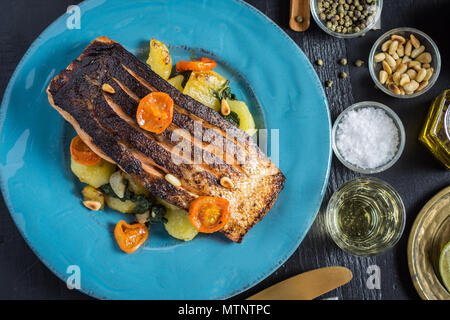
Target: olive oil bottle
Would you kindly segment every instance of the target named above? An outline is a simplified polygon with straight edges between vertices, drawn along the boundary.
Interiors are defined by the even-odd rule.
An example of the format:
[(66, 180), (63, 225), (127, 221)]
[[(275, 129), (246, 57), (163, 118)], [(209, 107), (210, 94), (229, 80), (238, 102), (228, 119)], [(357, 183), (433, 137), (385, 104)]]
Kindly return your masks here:
[(446, 168), (450, 170), (450, 107), (449, 109), (450, 101), (450, 89), (445, 91), (435, 99), (429, 111), (423, 128), (419, 136), (419, 140), (428, 148), (439, 161), (443, 163)]

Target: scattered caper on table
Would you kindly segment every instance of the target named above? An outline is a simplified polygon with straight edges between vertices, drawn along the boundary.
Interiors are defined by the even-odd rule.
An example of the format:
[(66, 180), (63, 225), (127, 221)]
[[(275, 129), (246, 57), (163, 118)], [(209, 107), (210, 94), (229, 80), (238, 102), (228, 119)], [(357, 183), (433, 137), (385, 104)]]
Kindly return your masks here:
[(341, 66), (342, 65), (346, 65), (347, 63), (347, 59), (346, 58), (342, 58), (340, 61)]
[(361, 67), (364, 63), (365, 62), (359, 59), (355, 61), (355, 66), (357, 67)]
[(319, 66), (323, 66), (323, 61), (321, 59), (317, 59), (319, 60), (316, 60), (316, 64)]
[(367, 25), (371, 24), (377, 9), (377, 0), (318, 0), (317, 3), (319, 18), (330, 31), (346, 34), (356, 33), (366, 29)]
[(326, 87), (332, 87), (333, 83), (333, 81), (329, 80), (325, 82)]

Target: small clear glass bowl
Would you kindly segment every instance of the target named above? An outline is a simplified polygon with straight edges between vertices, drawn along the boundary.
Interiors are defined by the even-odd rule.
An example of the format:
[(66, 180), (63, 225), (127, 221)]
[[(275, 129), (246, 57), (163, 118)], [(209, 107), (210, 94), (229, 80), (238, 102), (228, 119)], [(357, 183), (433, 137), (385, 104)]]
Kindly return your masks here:
[[(380, 179), (372, 177), (359, 177), (343, 184), (332, 196), (327, 206), (325, 220), (327, 230), (331, 237), (338, 247), (351, 254), (364, 257), (377, 255), (394, 246), (400, 239), (404, 230), (406, 217), (404, 204), (399, 194), (391, 185)], [(348, 209), (350, 204), (353, 209)]]
[(366, 28), (358, 32), (352, 33), (347, 33), (345, 34), (333, 31), (327, 28), (323, 21), (319, 18), (320, 13), (317, 4), (319, 0), (310, 0), (310, 7), (312, 16), (315, 21), (320, 28), (328, 34), (338, 38), (342, 38), (346, 39), (359, 37), (366, 33), (374, 27), (379, 19), (380, 18), (383, 5), (383, 0), (377, 0), (376, 11), (370, 23), (367, 24)]
[[(369, 56), (369, 71), (371, 76), (377, 87), (385, 93), (393, 97), (406, 99), (420, 96), (429, 90), (435, 83), (439, 75), (441, 67), (441, 57), (437, 46), (433, 40), (427, 35), (421, 31), (413, 28), (403, 27), (399, 28), (393, 29), (384, 34), (374, 43)], [(390, 39), (395, 34), (400, 35), (408, 39), (411, 33), (425, 46), (425, 52), (429, 52), (432, 57), (432, 62), (429, 64), (434, 68), (434, 72), (426, 87), (420, 91), (409, 95), (398, 95), (391, 91), (384, 85), (380, 83), (378, 75), (382, 67), (382, 63), (375, 63), (374, 56), (379, 53), (382, 52), (381, 47), (384, 42)]]
[[(354, 171), (365, 174), (372, 174), (381, 172), (386, 170), (395, 164), (400, 157), (403, 151), (405, 144), (406, 136), (404, 127), (401, 120), (393, 110), (386, 106), (380, 103), (372, 101), (365, 101), (354, 104), (343, 111), (337, 118), (334, 123), (332, 131), (332, 147), (335, 154), (342, 164), (348, 168)], [(355, 110), (362, 109), (369, 107), (378, 108), (385, 111), (388, 116), (392, 119), (398, 130), (399, 140), (399, 144), (395, 156), (390, 160), (386, 163), (375, 168), (362, 168), (355, 165), (346, 160), (341, 154), (337, 146), (336, 141), (336, 132), (338, 127), (340, 123), (344, 118), (350, 111)]]

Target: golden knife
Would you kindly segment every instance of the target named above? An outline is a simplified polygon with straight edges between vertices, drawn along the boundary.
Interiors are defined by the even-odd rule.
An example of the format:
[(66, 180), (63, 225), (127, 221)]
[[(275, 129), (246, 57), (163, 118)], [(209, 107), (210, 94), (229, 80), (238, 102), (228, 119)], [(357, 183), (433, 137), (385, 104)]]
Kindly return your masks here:
[(344, 267), (325, 267), (302, 273), (287, 279), (261, 291), (260, 292), (246, 299), (249, 300), (311, 300), (339, 287), (349, 282), (352, 278), (352, 272), (348, 269)]

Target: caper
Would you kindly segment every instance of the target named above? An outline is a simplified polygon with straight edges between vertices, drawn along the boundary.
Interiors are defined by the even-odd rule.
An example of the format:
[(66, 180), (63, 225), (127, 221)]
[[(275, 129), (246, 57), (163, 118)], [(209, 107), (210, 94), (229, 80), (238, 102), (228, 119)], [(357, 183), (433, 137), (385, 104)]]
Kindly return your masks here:
[(364, 64), (364, 61), (363, 61), (359, 59), (355, 61), (355, 66), (360, 67)]
[(341, 72), (339, 75), (339, 77), (344, 79), (347, 78), (347, 73), (345, 72)]
[(332, 87), (333, 83), (333, 81), (329, 80), (328, 79), (325, 83), (326, 87)]
[(316, 62), (316, 63), (318, 66), (322, 66), (323, 65), (323, 61), (320, 59), (319, 58)]
[(300, 15), (295, 18), (295, 19), (298, 23), (302, 23), (304, 20), (303, 16)]
[(347, 59), (346, 58), (342, 58), (341, 60), (340, 58), (340, 64), (342, 65), (346, 65), (347, 63)]
[[(372, 13), (373, 4), (376, 4), (376, 0), (366, 1), (368, 0), (320, 0), (316, 3), (319, 10), (319, 17), (328, 29), (341, 33), (353, 33), (358, 32), (367, 28), (367, 25), (373, 21), (374, 11)], [(368, 6), (371, 2), (372, 5)]]

